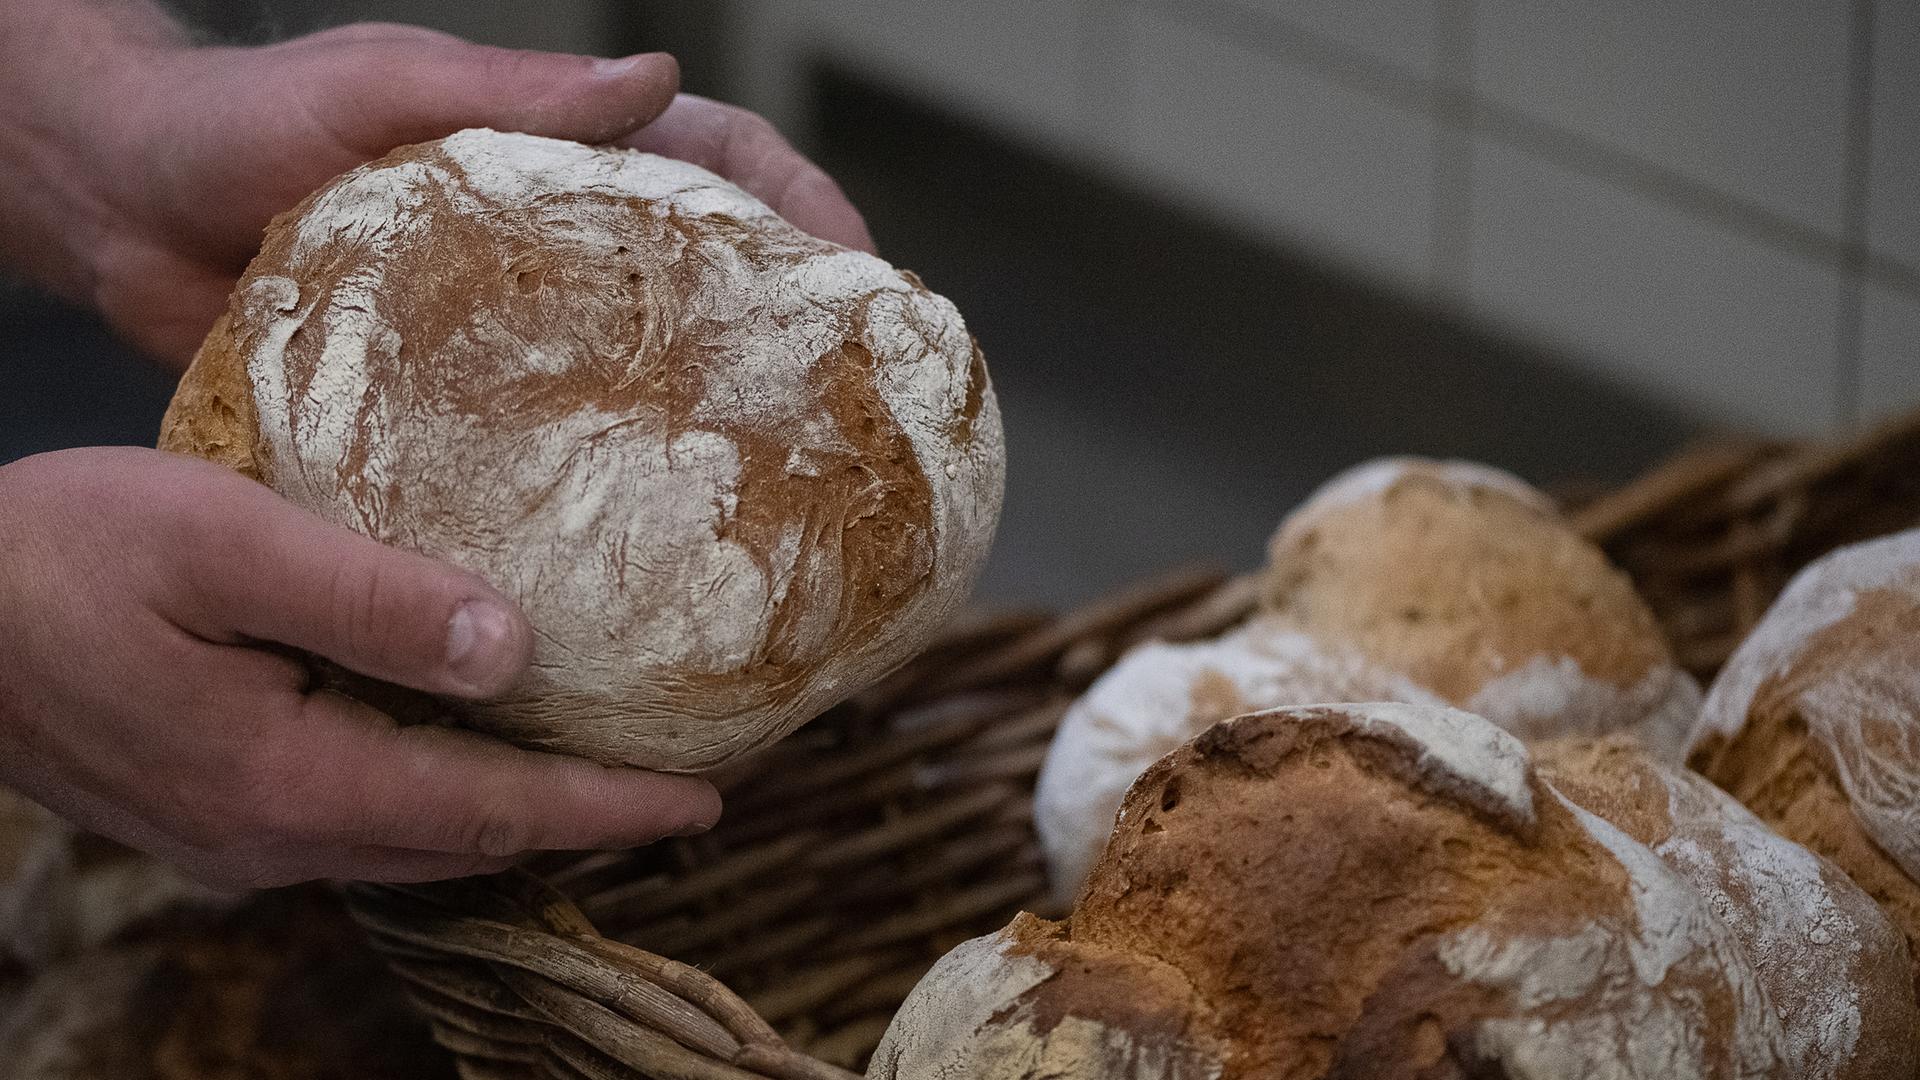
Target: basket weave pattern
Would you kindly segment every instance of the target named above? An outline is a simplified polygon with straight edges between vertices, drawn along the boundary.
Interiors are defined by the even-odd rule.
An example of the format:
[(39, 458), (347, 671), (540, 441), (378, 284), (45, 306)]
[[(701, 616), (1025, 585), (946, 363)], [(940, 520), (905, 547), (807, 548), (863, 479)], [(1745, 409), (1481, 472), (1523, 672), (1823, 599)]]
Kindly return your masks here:
[[(782, 743), (714, 778), (727, 798), (727, 816), (711, 833), (630, 852), (544, 858), (513, 874), (419, 887), (357, 886), (349, 894), (355, 912), (471, 1080), (849, 1080), (874, 1048), (893, 1013), (928, 967), (959, 941), (999, 928), (1020, 909), (1049, 913), (1043, 868), (1031, 825), (1032, 787), (1055, 727), (1069, 702), (1135, 642), (1206, 638), (1242, 620), (1254, 606), (1251, 580), (1184, 570), (1067, 615), (1007, 614), (960, 624), (902, 670)], [(1920, 413), (1838, 446), (1725, 441), (1684, 453), (1622, 490), (1571, 502), (1574, 523), (1635, 577), (1689, 669), (1710, 677), (1797, 569), (1834, 547), (1920, 524)]]

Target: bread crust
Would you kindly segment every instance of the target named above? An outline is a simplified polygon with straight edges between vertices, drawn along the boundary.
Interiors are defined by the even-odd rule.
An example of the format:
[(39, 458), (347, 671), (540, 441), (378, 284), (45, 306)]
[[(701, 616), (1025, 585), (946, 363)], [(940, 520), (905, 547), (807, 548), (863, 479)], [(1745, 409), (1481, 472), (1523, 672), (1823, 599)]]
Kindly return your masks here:
[(162, 420), (158, 449), (203, 458), (264, 483), (269, 482), (254, 397), (241, 344), (234, 336), (230, 313), (221, 315), (178, 385)]
[[(931, 973), (896, 1019), (875, 1060), (895, 1069), (877, 1076), (1150, 1080), (1156, 1062), (1218, 1063), (1218, 1080), (1279, 1080), (1606, 1076), (1637, 1080), (1685, 1076), (1757, 1079), (1782, 1075), (1786, 1038), (1737, 941), (1694, 890), (1640, 843), (1564, 798), (1534, 774), (1525, 746), (1484, 720), (1441, 706), (1377, 705), (1297, 706), (1221, 722), (1148, 770), (1128, 792), (1114, 836), (1065, 924), (1022, 922), (963, 948), (973, 961)], [(1071, 1073), (974, 1066), (986, 1061), (1040, 1061), (1041, 1017), (1073, 1017), (1101, 1035)]]
[(505, 700), (458, 708), (456, 719), (528, 746), (673, 772), (709, 769), (774, 740), (906, 659), (965, 598), (997, 521), (1004, 466), (998, 411), (982, 357), (953, 306), (878, 259), (810, 237), (712, 173), (655, 156), (481, 130), (396, 152), (339, 179), (275, 222), (171, 409), (162, 444), (246, 471), (327, 521), (476, 570), (523, 605), (539, 637), (532, 675)]
[[(1799, 574), (1716, 679), (1693, 742), (1694, 765), (1784, 835), (1833, 861), (1876, 900), (1906, 936), (1910, 953), (1920, 958), (1920, 645), (1920, 532), (1909, 532), (1835, 552)], [(1920, 965), (1914, 966), (1915, 985), (1920, 988)]]
[(1222, 719), (1283, 705), (1339, 701), (1390, 701), (1442, 705), (1444, 701), (1402, 676), (1374, 665), (1353, 649), (1318, 641), (1279, 619), (1261, 617), (1214, 640), (1179, 644), (1148, 642), (1128, 652), (1069, 708), (1049, 748), (1035, 792), (1035, 821), (1056, 903), (1063, 909), (1071, 905), (1106, 843), (1126, 790), (1154, 762)]
[(1356, 648), (1370, 660), (1527, 739), (1630, 730), (1666, 760), (1678, 762), (1701, 703), (1699, 686), (1675, 665), (1663, 634), (1628, 578), (1566, 524), (1545, 496), (1511, 475), (1473, 463), (1397, 458), (1366, 463), (1333, 479), (1285, 520), (1273, 538), (1262, 586), (1262, 606), (1317, 637)]
[(1540, 775), (1575, 802), (1649, 847), (1674, 871), (1694, 885), (1737, 936), (1784, 1026), (1789, 1054), (1787, 1075), (1803, 1080), (1851, 1080), (1920, 1075), (1920, 1023), (1905, 937), (1876, 903), (1838, 865), (1778, 834), (1731, 796), (1691, 770), (1668, 768), (1625, 739), (1562, 739), (1534, 747)]

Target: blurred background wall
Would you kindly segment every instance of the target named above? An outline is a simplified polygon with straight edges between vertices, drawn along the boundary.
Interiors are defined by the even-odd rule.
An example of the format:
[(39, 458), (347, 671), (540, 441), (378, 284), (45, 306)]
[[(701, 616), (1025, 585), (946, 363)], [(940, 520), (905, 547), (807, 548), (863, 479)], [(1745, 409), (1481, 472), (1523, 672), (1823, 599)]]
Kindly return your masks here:
[[(1062, 601), (1186, 558), (1246, 564), (1283, 510), (1328, 474), (1371, 454), (1409, 452), (1480, 457), (1547, 484), (1621, 478), (1710, 427), (1806, 436), (1857, 425), (1920, 400), (1920, 6), (1909, 0), (1662, 0), (688, 0), (181, 0), (174, 6), (217, 38), (254, 42), (366, 17), (426, 23), (490, 43), (614, 55), (659, 47), (682, 57), (688, 88), (763, 111), (836, 174), (868, 215), (884, 253), (956, 300), (989, 354), (1005, 410), (1012, 461), (1006, 524), (986, 586), (993, 596)], [(0, 325), (41, 383), (0, 392), (40, 404), (28, 438), (0, 433), (0, 458), (72, 440), (150, 439), (165, 380), (111, 376), (119, 360), (82, 313), (40, 308)]]
[(807, 67), (823, 59), (980, 117), (1027, 142), (1401, 290), (1510, 328), (1570, 363), (1725, 421), (1806, 432), (1920, 402), (1920, 5), (1908, 0), (986, 0), (938, 5), (902, 0), (740, 1), (735, 6), (742, 98), (779, 114), (803, 98)]

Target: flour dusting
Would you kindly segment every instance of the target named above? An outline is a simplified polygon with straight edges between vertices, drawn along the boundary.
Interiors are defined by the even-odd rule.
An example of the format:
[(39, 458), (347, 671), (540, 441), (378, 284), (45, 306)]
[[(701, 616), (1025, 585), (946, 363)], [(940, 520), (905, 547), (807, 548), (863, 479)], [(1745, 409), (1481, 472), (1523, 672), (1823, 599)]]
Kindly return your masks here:
[(254, 328), (246, 361), (273, 481), (285, 496), (332, 521), (476, 570), (518, 598), (539, 632), (534, 682), (519, 701), (475, 710), (509, 737), (627, 763), (679, 768), (714, 764), (786, 731), (903, 659), (965, 596), (997, 520), (1004, 453), (993, 395), (958, 311), (876, 257), (811, 239), (734, 185), (683, 161), (475, 129), (365, 167), (334, 183), (257, 263), (244, 308)]
[(1106, 845), (1128, 787), (1155, 762), (1222, 719), (1281, 706), (1357, 700), (1403, 700), (1440, 707), (1439, 699), (1406, 679), (1370, 665), (1355, 652), (1327, 646), (1276, 621), (1258, 621), (1215, 640), (1183, 644), (1147, 643), (1134, 647), (1094, 683), (1067, 712), (1050, 747), (1037, 785), (1035, 819), (1057, 902), (1070, 903)]
[[(1555, 793), (1556, 797), (1627, 873), (1633, 902), (1632, 922), (1591, 923), (1567, 936), (1528, 938), (1490, 927), (1472, 926), (1444, 938), (1438, 954), (1449, 972), (1467, 981), (1507, 992), (1517, 1013), (1543, 1012), (1484, 1021), (1477, 1034), (1477, 1050), (1505, 1067), (1508, 1075), (1533, 1080), (1572, 1076), (1602, 1076), (1624, 1080), (1725, 1077), (1752, 1080), (1774, 1076), (1784, 1058), (1784, 1036), (1770, 1004), (1736, 942), (1688, 885), (1644, 846)], [(1726, 1007), (1723, 1033), (1714, 1034), (1714, 1019)], [(1542, 1008), (1576, 1002), (1574, 1008)]]

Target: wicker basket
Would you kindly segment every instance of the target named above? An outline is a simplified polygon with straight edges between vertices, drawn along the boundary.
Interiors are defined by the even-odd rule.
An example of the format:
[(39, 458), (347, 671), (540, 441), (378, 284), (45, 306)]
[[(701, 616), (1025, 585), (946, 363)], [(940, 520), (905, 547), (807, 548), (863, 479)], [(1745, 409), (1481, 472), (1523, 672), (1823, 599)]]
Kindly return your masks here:
[[(1069, 701), (1135, 641), (1204, 638), (1242, 619), (1252, 607), (1251, 582), (1196, 570), (1174, 574), (1069, 615), (1007, 614), (961, 624), (900, 672), (717, 781), (728, 800), (727, 816), (711, 834), (630, 852), (547, 858), (513, 874), (423, 887), (355, 887), (351, 905), (471, 1080), (847, 1080), (872, 1051), (894, 1011), (933, 961), (961, 940), (1001, 927), (1019, 909), (1047, 912), (1043, 869), (1030, 824), (1032, 786), (1053, 730)], [(1568, 497), (1576, 524), (1637, 578), (1688, 668), (1709, 677), (1797, 568), (1833, 547), (1920, 523), (1920, 413), (1841, 446), (1724, 441), (1685, 453), (1624, 489), (1592, 498)]]

